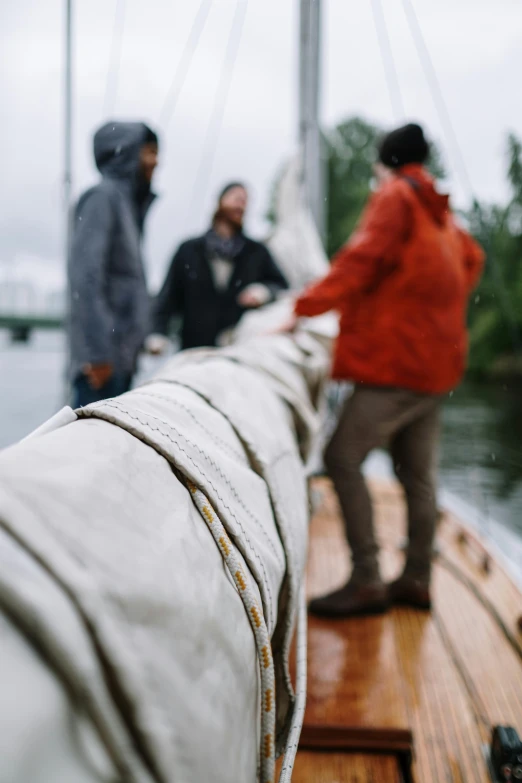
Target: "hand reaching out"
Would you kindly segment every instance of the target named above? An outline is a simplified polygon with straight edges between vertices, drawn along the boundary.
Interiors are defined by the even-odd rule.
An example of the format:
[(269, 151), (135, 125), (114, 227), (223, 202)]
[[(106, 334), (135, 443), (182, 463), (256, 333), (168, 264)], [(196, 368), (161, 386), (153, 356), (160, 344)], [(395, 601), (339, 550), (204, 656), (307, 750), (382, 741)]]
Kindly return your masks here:
[(268, 303), (271, 298), (271, 292), (266, 285), (259, 283), (253, 283), (245, 288), (238, 296), (238, 302), (241, 306), (249, 309), (256, 308)]
[(160, 334), (151, 334), (146, 338), (144, 347), (147, 352), (154, 356), (164, 355), (171, 346), (171, 342), (169, 338)]
[(298, 321), (298, 317), (292, 313), (285, 321), (271, 331), (271, 334), (287, 334), (292, 333), (295, 329), (297, 325)]
[(113, 373), (113, 367), (111, 363), (101, 363), (99, 364), (86, 364), (83, 369), (83, 371), (91, 387), (95, 390), (101, 389), (110, 379)]

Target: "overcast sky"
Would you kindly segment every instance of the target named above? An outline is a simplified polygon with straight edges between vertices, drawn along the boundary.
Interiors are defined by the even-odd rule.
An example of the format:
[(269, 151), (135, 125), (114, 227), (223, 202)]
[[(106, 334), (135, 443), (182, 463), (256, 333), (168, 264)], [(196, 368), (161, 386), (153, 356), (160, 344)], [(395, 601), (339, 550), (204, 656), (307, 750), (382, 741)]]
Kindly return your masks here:
[[(206, 131), (213, 109), (236, 0), (214, 0), (169, 126), (158, 128), (161, 139), (161, 165), (154, 186), (160, 195), (147, 224), (146, 255), (151, 287), (155, 289), (179, 240), (206, 227), (216, 192), (225, 181), (239, 178), (251, 185), (253, 197), (248, 229), (262, 238), (270, 183), (279, 165), (296, 151), (298, 0), (237, 0), (246, 5), (246, 16), (213, 163), (198, 177)], [(4, 0), (0, 4), (0, 101), (3, 117), (0, 129), (3, 157), (0, 199), (0, 267), (50, 279), (60, 275), (63, 221), (61, 211), (63, 126), (62, 111), (64, 0)], [(430, 50), (476, 194), (487, 200), (505, 198), (505, 135), (509, 129), (522, 135), (522, 2), (518, 0), (412, 0)], [(74, 186), (76, 194), (96, 180), (91, 151), (92, 131), (108, 118), (103, 107), (108, 103), (110, 119), (143, 119), (155, 128), (201, 0), (126, 0), (120, 65), (107, 84), (116, 9), (121, 0), (75, 0)], [(387, 127), (394, 124), (372, 13), (372, 0), (323, 0), (322, 121), (326, 128), (355, 113)], [(382, 0), (408, 117), (421, 121), (441, 145), (448, 168), (454, 168), (454, 152), (444, 135), (420, 66), (400, 0)], [(457, 177), (448, 182), (457, 204), (465, 204), (467, 195)], [(198, 208), (189, 210), (191, 198)]]

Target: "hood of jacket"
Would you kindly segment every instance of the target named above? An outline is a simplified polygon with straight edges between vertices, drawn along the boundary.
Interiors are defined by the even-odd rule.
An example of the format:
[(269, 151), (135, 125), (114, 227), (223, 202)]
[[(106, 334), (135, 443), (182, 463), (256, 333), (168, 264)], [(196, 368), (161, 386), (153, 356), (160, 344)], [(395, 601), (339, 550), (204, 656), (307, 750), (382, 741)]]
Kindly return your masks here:
[(147, 140), (156, 136), (146, 124), (139, 122), (125, 122), (114, 121), (104, 124), (94, 135), (94, 156), (97, 167), (102, 175), (116, 179), (138, 180), (140, 156), (140, 149)]
[(449, 196), (438, 192), (435, 187), (435, 181), (424, 167), (419, 164), (409, 164), (400, 168), (397, 172), (398, 176), (408, 181), (413, 188), (418, 198), (437, 224), (442, 225), (445, 223), (449, 210)]

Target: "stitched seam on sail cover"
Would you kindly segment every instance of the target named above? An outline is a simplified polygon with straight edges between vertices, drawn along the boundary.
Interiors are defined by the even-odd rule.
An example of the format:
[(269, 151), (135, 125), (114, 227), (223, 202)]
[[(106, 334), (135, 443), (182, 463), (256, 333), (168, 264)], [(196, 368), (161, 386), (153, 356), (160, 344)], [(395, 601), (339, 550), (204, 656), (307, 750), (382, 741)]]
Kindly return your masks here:
[[(127, 415), (132, 419), (139, 422), (143, 426), (162, 435), (172, 442), (175, 446), (181, 450), (199, 472), (199, 468), (190, 455), (178, 442), (173, 440), (168, 433), (164, 432), (160, 428), (151, 426), (148, 422), (144, 422), (138, 417), (132, 414), (119, 405), (103, 401), (103, 403), (98, 404), (89, 409), (83, 409), (80, 414), (80, 417), (93, 417), (100, 416), (99, 409), (103, 407), (113, 407), (119, 412)], [(229, 506), (223, 498), (211, 479), (208, 479), (210, 485), (223, 505), (231, 515), (241, 530), (246, 541), (250, 552), (259, 563), (264, 577), (263, 583), (267, 593), (269, 605), (269, 616), (272, 617), (273, 605), (273, 597), (271, 592), (267, 573), (263, 562), (261, 558), (254, 548), (242, 524)], [(214, 462), (209, 458), (196, 445), (196, 447), (202, 454), (213, 466), (217, 468)], [(175, 428), (171, 428), (177, 432), (181, 435)], [(218, 468), (218, 472), (222, 475), (222, 473)], [(228, 480), (226, 483), (230, 486)]]
[[(234, 497), (249, 517), (254, 521), (266, 540), (278, 562), (279, 566), (286, 567), (285, 558), (278, 553), (272, 541), (260, 521), (250, 510), (244, 503), (236, 490), (218, 464), (211, 458), (195, 443), (188, 438), (174, 426), (167, 423), (161, 418), (149, 413), (141, 412), (143, 416), (150, 418), (164, 425), (170, 430), (175, 432), (200, 453), (207, 462), (214, 467), (231, 491)], [(96, 407), (114, 407), (153, 431), (155, 430), (166, 437), (173, 443), (178, 446), (180, 445), (168, 435), (157, 428), (152, 427), (149, 423), (141, 420), (138, 416), (131, 413), (118, 402), (114, 399), (96, 404)], [(226, 506), (229, 511), (233, 513), (230, 508)], [(194, 461), (189, 457), (194, 465)], [(239, 525), (239, 521), (234, 517)]]
[(199, 421), (189, 408), (174, 398), (171, 398), (164, 395), (154, 394), (149, 392), (145, 392), (140, 389), (133, 390), (134, 395), (138, 395), (147, 397), (153, 399), (163, 400), (172, 404), (173, 403), (184, 410), (199, 427), (218, 445), (235, 457), (244, 463), (246, 460), (245, 456), (228, 444), (221, 438), (213, 433)]

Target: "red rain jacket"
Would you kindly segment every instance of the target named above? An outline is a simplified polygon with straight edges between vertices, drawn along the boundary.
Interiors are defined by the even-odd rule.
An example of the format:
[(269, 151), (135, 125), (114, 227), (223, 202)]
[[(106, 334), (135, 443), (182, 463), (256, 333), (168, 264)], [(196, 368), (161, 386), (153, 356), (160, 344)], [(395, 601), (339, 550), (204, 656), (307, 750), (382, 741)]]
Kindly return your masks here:
[(371, 197), (358, 227), (347, 244), (337, 253), (327, 276), (311, 286), (297, 300), (295, 310), (298, 316), (314, 316), (334, 309), (340, 312), (340, 331), (335, 350), (332, 377), (375, 386), (404, 388), (424, 393), (438, 394), (449, 391), (459, 382), (465, 369), (467, 350), (466, 314), (468, 297), (480, 278), (484, 257), (482, 249), (455, 221), (448, 204), (448, 197), (436, 192), (432, 178), (421, 165), (411, 164), (403, 167)]

